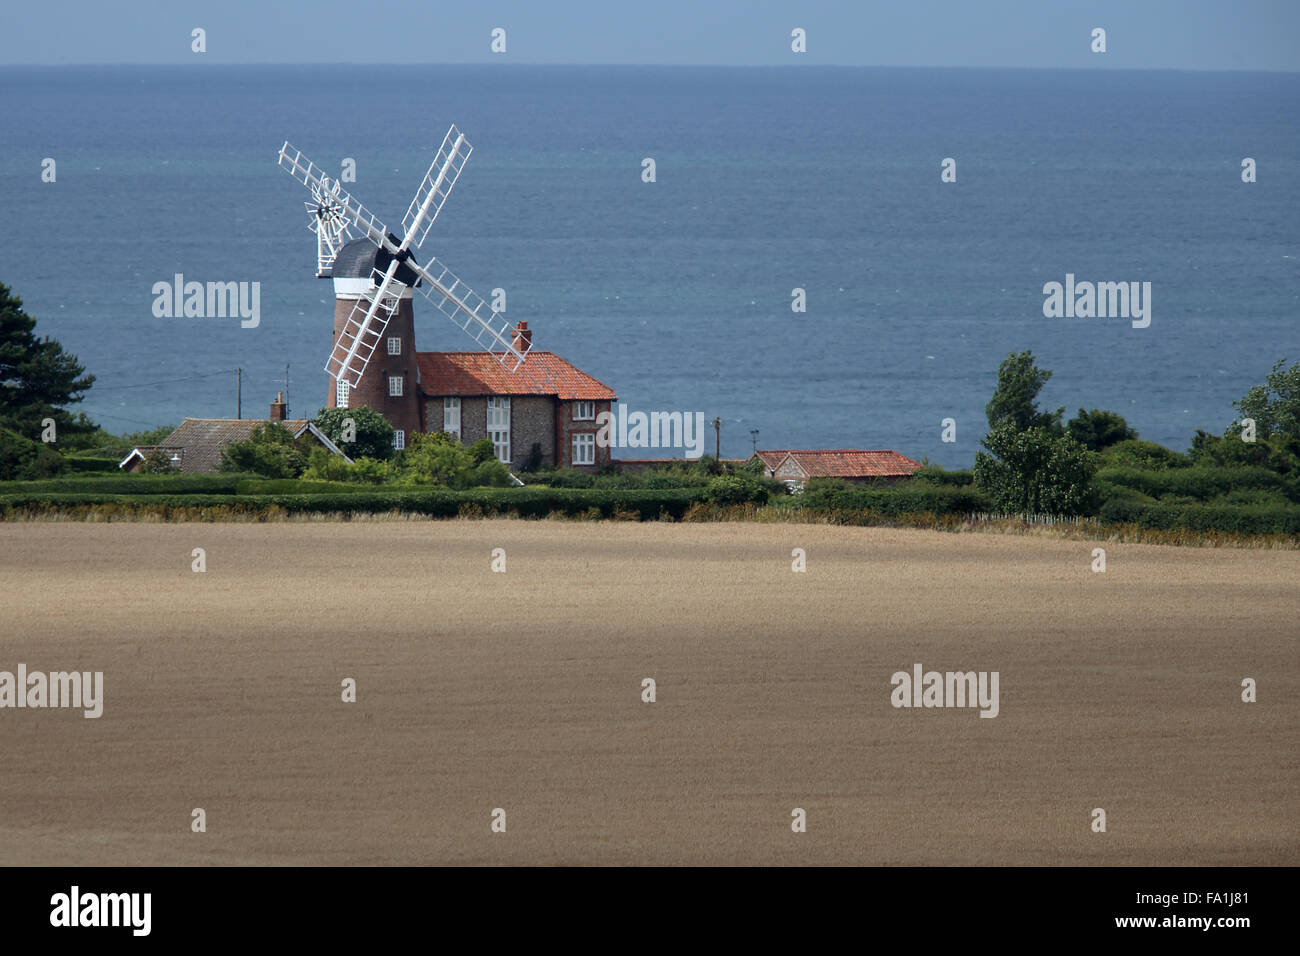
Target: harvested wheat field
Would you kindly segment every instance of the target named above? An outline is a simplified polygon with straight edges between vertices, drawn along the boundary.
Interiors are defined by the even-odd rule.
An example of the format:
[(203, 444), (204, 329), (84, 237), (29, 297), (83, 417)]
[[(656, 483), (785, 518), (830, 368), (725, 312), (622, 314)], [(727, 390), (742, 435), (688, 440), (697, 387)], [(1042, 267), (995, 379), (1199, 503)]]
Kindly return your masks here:
[[(463, 521), (248, 524), (0, 524), (0, 671), (103, 671), (103, 717), (68, 709), (0, 709), (0, 864), (1298, 864), (1300, 552), (1107, 545), (1107, 571), (1091, 571), (1093, 541), (796, 525)], [(998, 716), (983, 719), (978, 708), (894, 708), (892, 673), (925, 670), (999, 672)], [(1244, 677), (1258, 681), (1258, 703), (1241, 701)], [(206, 833), (190, 831), (194, 807), (206, 811)], [(807, 572), (792, 572), (792, 549), (806, 550)], [(505, 549), (506, 573), (491, 571), (493, 548)], [(1106, 810), (1106, 833), (1092, 832), (1093, 808)], [(793, 809), (806, 810), (806, 833), (792, 832)], [(342, 681), (355, 678), (357, 702), (342, 701)], [(193, 548), (205, 549), (206, 572), (191, 570)], [(656, 701), (643, 703), (643, 678), (654, 678)], [(492, 832), (494, 809), (506, 811), (506, 832)]]

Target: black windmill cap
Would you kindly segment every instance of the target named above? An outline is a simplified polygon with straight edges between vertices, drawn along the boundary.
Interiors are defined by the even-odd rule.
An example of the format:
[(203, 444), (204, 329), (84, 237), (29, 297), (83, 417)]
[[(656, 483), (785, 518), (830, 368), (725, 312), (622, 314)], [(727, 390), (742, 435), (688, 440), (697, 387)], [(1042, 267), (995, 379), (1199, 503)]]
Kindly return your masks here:
[[(378, 270), (382, 275), (388, 268), (394, 256), (386, 250), (378, 247), (369, 239), (362, 237), (346, 243), (340, 250), (331, 267), (332, 278), (361, 278), (370, 279), (374, 270)], [(417, 285), (419, 278), (416, 273), (407, 266), (401, 265), (394, 276), (399, 280), (409, 286)], [(410, 259), (411, 255), (409, 249), (400, 256), (403, 261)]]

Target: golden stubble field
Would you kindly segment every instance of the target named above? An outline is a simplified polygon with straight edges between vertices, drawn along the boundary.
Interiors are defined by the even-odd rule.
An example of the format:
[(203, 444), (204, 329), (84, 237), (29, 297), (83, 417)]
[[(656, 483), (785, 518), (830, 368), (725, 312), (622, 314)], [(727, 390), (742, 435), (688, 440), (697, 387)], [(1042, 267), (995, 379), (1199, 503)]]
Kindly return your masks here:
[[(0, 864), (1300, 864), (1298, 734), (1300, 553), (1107, 545), (1107, 572), (1090, 571), (1092, 541), (794, 525), (483, 521), (160, 525), (51, 523), (0, 525), (0, 670), (103, 670), (105, 714), (97, 721), (70, 710), (0, 709)], [(927, 669), (1000, 672), (1000, 716), (981, 719), (975, 709), (893, 709), (890, 676), (919, 662)], [(1242, 677), (1258, 680), (1259, 703), (1240, 702)], [(807, 573), (791, 572), (791, 549), (807, 550)], [(1091, 832), (1091, 810), (1106, 809), (1108, 833)], [(194, 807), (207, 811), (207, 833), (190, 832)], [(506, 549), (507, 572), (491, 572), (491, 549)], [(343, 678), (356, 678), (358, 702), (341, 701)], [(794, 807), (807, 810), (807, 833), (791, 832)], [(207, 572), (191, 571), (192, 549), (206, 549)], [(657, 681), (657, 702), (641, 702), (644, 677)], [(506, 833), (491, 832), (491, 812), (506, 810)]]

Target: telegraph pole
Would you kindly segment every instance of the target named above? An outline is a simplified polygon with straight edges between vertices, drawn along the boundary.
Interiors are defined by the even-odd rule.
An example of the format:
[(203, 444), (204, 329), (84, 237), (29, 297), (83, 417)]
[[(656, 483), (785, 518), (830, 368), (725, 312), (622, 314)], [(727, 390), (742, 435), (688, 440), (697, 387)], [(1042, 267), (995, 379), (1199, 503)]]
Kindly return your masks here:
[(289, 375), (290, 363), (286, 363), (285, 372), (285, 387), (284, 391), (285, 411), (286, 418), (291, 418), (289, 411)]
[(242, 419), (242, 368), (237, 368), (237, 419)]
[(720, 461), (720, 430), (722, 422), (720, 417), (715, 417), (712, 423), (715, 429), (715, 462)]

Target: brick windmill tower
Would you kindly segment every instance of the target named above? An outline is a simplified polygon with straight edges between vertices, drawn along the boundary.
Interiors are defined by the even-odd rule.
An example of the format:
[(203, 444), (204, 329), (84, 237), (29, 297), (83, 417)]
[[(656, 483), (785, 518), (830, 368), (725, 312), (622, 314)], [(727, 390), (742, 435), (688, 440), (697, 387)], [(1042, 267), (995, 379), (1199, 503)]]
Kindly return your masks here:
[[(328, 407), (369, 407), (382, 414), (404, 435), (423, 430), (411, 291), (417, 290), (511, 372), (526, 361), (530, 341), (513, 333), (509, 325), (435, 257), (421, 267), (411, 250), (422, 243), (473, 150), (463, 134), (453, 125), (420, 185), (403, 219), (401, 239), (286, 141), (281, 150), (278, 163), (312, 191), (313, 199), (305, 203), (318, 244), (318, 277), (332, 277), (336, 300), (332, 350), (325, 368), (332, 378)], [(353, 228), (363, 234), (353, 239)]]
[[(367, 407), (382, 414), (403, 437), (425, 430), (419, 393), (419, 374), (416, 358), (412, 296), (418, 277), (408, 268), (399, 265), (394, 280), (404, 286), (388, 306), (380, 305), (389, 315), (374, 349), (358, 377), (338, 375), (327, 366), (332, 375), (327, 407)], [(331, 367), (340, 342), (347, 343), (353, 336), (353, 316), (367, 313), (376, 290), (373, 275), (386, 273), (391, 255), (364, 237), (345, 243), (334, 258), (330, 270), (335, 296)]]

